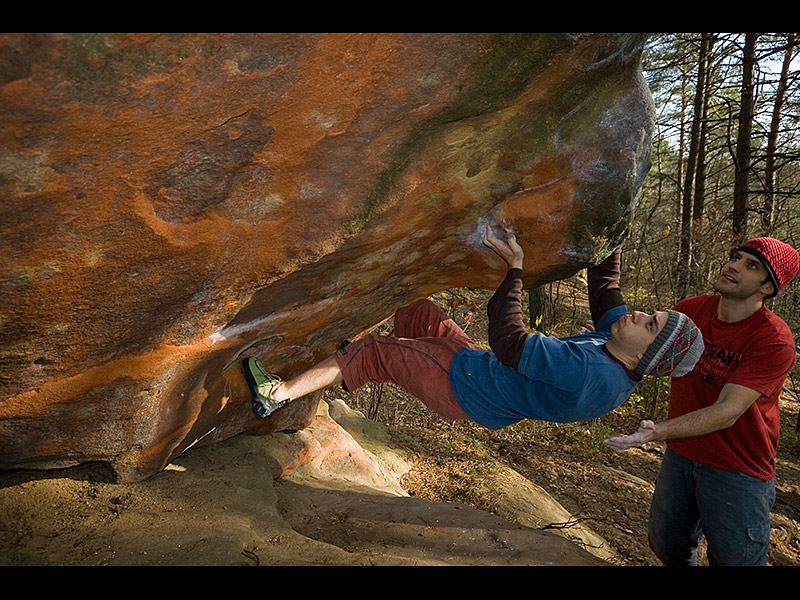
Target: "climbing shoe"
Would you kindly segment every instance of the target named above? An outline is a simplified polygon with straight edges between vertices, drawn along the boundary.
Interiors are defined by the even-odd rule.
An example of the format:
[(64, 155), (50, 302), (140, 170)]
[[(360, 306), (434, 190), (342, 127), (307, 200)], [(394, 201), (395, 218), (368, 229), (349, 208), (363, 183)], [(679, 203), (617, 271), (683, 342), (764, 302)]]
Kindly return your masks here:
[[(347, 353), (346, 348), (351, 342), (345, 338), (340, 344), (339, 349), (343, 355)], [(341, 385), (342, 390), (348, 393), (350, 392), (345, 382), (342, 380)]]
[(281, 381), (278, 377), (270, 374), (266, 369), (260, 360), (254, 357), (247, 357), (243, 363), (243, 368), (244, 374), (252, 395), (252, 408), (257, 417), (264, 418), (288, 403), (291, 400), (277, 401), (271, 399), (270, 395), (272, 391)]

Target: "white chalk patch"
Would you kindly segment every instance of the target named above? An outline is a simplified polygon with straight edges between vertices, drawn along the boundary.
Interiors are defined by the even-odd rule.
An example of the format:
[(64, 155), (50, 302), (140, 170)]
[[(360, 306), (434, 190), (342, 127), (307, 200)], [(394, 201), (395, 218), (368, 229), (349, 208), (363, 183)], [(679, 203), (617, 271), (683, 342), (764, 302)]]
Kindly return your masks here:
[(225, 341), (229, 341), (234, 338), (238, 337), (242, 334), (261, 327), (270, 322), (288, 317), (289, 312), (283, 312), (270, 315), (248, 322), (224, 328), (210, 335), (208, 339), (210, 340), (212, 345), (218, 342)]

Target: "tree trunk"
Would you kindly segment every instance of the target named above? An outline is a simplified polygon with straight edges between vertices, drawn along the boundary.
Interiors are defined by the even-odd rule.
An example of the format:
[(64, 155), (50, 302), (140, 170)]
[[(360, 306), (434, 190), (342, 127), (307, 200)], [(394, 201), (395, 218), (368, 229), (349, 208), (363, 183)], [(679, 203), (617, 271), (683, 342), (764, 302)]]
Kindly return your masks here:
[(680, 245), (678, 271), (678, 290), (680, 296), (686, 296), (693, 269), (692, 250), (693, 241), (692, 237), (692, 220), (693, 194), (695, 179), (700, 151), (700, 136), (706, 87), (705, 82), (707, 76), (708, 54), (712, 34), (702, 33), (699, 53), (692, 122), (689, 143), (689, 149), (682, 193)]
[(733, 197), (733, 209), (732, 246), (742, 243), (747, 234), (747, 220), (749, 185), (748, 180), (750, 164), (751, 144), (751, 138), (754, 104), (754, 71), (756, 60), (755, 50), (758, 33), (746, 33), (742, 62), (743, 67), (742, 76), (740, 107), (735, 162), (735, 175)]
[(529, 301), (529, 314), (530, 324), (532, 328), (540, 332), (544, 332), (549, 320), (545, 318), (548, 304), (548, 300), (544, 285), (528, 289)]
[[(710, 74), (710, 58), (714, 43), (714, 34), (704, 34), (703, 44), (706, 46), (704, 51), (705, 59), (698, 73), (698, 86), (702, 85), (703, 89), (701, 103), (699, 138), (694, 180), (694, 187), (691, 230), (693, 241), (701, 230), (705, 203), (706, 153), (706, 147), (708, 128), (708, 109), (711, 79)], [(690, 284), (696, 288), (698, 281), (696, 249), (693, 253), (690, 275)]]
[(767, 142), (765, 161), (765, 193), (764, 204), (761, 219), (761, 229), (763, 235), (772, 235), (774, 227), (775, 198), (774, 193), (776, 162), (776, 149), (782, 109), (785, 99), (788, 83), (788, 77), (795, 37), (795, 33), (789, 33), (781, 72), (777, 87)]

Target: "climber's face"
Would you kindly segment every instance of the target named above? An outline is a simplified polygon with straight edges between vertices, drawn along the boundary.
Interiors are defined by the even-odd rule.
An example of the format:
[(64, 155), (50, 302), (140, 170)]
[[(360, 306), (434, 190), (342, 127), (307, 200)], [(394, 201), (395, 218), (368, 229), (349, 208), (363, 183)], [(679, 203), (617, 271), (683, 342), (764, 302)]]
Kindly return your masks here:
[(625, 350), (627, 354), (640, 358), (662, 330), (666, 324), (668, 315), (667, 311), (659, 311), (649, 314), (638, 311), (623, 316), (611, 327), (611, 337), (617, 346)]

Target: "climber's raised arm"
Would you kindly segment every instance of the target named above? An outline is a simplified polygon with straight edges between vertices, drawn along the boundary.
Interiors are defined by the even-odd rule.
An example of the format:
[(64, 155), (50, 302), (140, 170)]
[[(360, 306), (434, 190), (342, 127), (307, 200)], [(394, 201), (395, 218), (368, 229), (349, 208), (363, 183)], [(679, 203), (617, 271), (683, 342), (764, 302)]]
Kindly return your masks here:
[(598, 265), (591, 267), (587, 270), (588, 290), (590, 309), (593, 322), (596, 327), (604, 314), (612, 309), (625, 304), (620, 288), (621, 256), (621, 248), (617, 247), (609, 256)]

